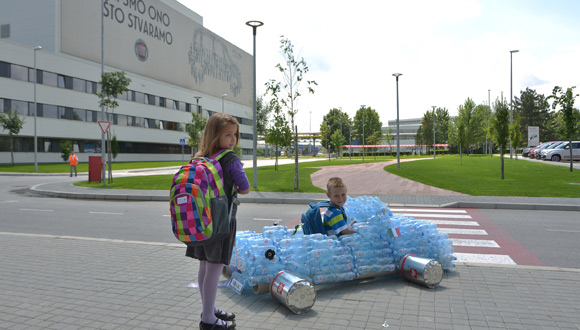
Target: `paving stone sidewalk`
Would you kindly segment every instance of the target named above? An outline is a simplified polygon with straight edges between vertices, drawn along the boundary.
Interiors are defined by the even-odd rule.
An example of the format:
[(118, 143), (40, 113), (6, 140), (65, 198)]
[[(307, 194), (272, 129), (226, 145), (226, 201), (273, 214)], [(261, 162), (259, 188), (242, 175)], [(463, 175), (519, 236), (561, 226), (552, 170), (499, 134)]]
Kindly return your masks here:
[[(184, 256), (184, 245), (22, 234), (0, 233), (0, 329), (194, 329), (198, 327), (201, 304), (198, 289), (188, 287), (197, 277), (198, 263)], [(295, 315), (271, 297), (269, 293), (238, 295), (226, 287), (219, 288), (217, 304), (220, 308), (236, 313), (237, 329), (518, 329), (578, 329), (580, 322), (580, 270), (559, 268), (460, 264), (446, 273), (440, 285), (433, 290), (407, 281), (396, 275), (362, 281), (355, 281), (319, 287), (317, 299), (312, 309), (304, 315)]]

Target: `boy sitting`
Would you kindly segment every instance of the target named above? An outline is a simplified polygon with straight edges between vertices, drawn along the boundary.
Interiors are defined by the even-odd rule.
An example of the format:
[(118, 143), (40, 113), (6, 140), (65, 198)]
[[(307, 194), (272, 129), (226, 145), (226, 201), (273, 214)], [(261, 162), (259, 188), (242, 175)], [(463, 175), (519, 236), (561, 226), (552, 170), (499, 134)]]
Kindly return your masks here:
[(338, 177), (332, 177), (327, 183), (327, 192), (326, 194), (329, 198), (332, 205), (328, 207), (323, 217), (323, 222), (327, 235), (335, 235), (337, 236), (356, 233), (356, 232), (348, 227), (352, 226), (356, 221), (347, 226), (347, 217), (343, 207), (347, 198), (347, 188), (342, 179)]

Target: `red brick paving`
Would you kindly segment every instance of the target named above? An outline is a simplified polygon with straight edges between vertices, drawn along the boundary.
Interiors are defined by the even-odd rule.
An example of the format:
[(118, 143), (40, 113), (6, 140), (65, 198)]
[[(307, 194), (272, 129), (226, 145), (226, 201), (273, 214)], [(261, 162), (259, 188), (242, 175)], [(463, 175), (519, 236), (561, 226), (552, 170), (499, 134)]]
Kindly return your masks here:
[[(329, 178), (337, 176), (342, 178), (345, 182), (347, 186), (349, 194), (382, 195), (413, 195), (442, 196), (465, 195), (459, 193), (426, 185), (394, 175), (383, 170), (385, 166), (396, 163), (396, 160), (387, 162), (369, 163), (350, 165), (330, 166), (326, 166), (311, 175), (311, 179), (314, 185), (326, 190), (326, 184)], [(412, 161), (412, 159), (407, 159), (400, 162)]]

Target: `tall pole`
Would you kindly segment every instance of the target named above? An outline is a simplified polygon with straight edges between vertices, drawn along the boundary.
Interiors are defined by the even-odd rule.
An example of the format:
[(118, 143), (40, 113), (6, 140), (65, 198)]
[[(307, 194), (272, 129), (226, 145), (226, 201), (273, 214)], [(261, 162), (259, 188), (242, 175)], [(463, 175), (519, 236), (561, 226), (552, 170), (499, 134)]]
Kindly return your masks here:
[(363, 152), (362, 159), (363, 164), (365, 160), (365, 136), (364, 132), (365, 120), (365, 105), (361, 105), (363, 111), (362, 115), (363, 119), (362, 142)]
[(432, 106), (433, 110), (433, 144), (434, 160), (436, 157), (436, 152), (435, 147), (436, 141), (436, 137), (435, 132), (436, 134), (436, 129), (435, 112), (436, 106)]
[(38, 114), (37, 107), (37, 63), (36, 58), (37, 51), (42, 49), (41, 45), (36, 47), (34, 49), (34, 79), (34, 116), (34, 166), (35, 172), (38, 172), (37, 152), (38, 148), (37, 135), (37, 112)]
[(349, 122), (349, 133), (350, 145), (349, 160), (352, 160), (352, 141), (351, 126), (352, 126)]
[[(340, 128), (341, 144), (342, 142), (343, 133), (342, 130), (342, 107), (339, 107), (340, 111)], [(342, 157), (342, 149), (340, 146), (340, 150), (339, 152)]]
[(396, 89), (397, 109), (397, 165), (399, 169), (400, 167), (400, 140), (399, 119), (399, 96), (398, 83), (399, 77), (403, 74), (399, 73), (395, 73), (392, 75), (396, 77)]
[[(104, 5), (105, 0), (101, 0), (101, 80), (104, 73)], [(102, 164), (105, 160), (105, 134), (101, 131), (101, 142)], [(102, 168), (102, 178), (103, 186), (106, 186), (105, 173), (105, 165)], [(101, 105), (101, 120), (104, 121), (106, 120), (105, 117), (104, 105)]]
[(256, 76), (256, 40), (257, 28), (263, 25), (264, 23), (260, 21), (249, 21), (245, 24), (252, 27), (253, 35), (253, 188), (257, 190), (257, 115)]
[[(491, 115), (491, 111), (490, 96), (490, 89), (488, 89), (488, 102), (489, 112), (490, 110), (489, 114)], [(487, 140), (487, 133), (486, 136), (486, 153), (489, 149), (491, 155), (491, 149), (492, 148), (488, 147)]]
[[(510, 53), (510, 130), (513, 124), (513, 80), (512, 57), (513, 53), (519, 52), (519, 50), (511, 50)], [(511, 133), (510, 136), (510, 159), (512, 159), (513, 155), (513, 148), (511, 138)]]

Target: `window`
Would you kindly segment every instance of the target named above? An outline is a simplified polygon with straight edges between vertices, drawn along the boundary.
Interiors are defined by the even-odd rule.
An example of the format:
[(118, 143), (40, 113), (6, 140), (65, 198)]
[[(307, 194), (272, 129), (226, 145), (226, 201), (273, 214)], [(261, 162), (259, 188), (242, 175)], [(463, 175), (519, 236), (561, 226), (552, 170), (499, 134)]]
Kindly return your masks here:
[(179, 101), (173, 101), (173, 109), (178, 110), (180, 109), (180, 106)]
[(2, 24), (4, 25), (0, 25), (0, 38), (10, 38), (10, 24)]
[(58, 75), (57, 77), (58, 87), (62, 88), (71, 89), (72, 89), (72, 77), (67, 76), (63, 75)]
[(5, 112), (4, 101), (4, 99), (0, 98), (0, 113)]
[(11, 71), (10, 69), (11, 78), (24, 81), (28, 81), (28, 68), (23, 66), (12, 64), (11, 65)]
[[(56, 105), (51, 105), (45, 104), (43, 105), (42, 106), (42, 117), (49, 118), (59, 118), (58, 115), (58, 109)], [(39, 106), (39, 111), (40, 109), (40, 104)]]
[(133, 101), (140, 103), (145, 103), (145, 94), (144, 94), (140, 92), (134, 92), (134, 97)]
[(85, 80), (77, 78), (72, 78), (73, 90), (75, 90), (81, 92), (86, 92), (86, 84)]
[(73, 111), (73, 119), (79, 121), (87, 121), (87, 111), (83, 109), (74, 108)]
[(95, 82), (90, 81), (86, 81), (86, 91), (87, 93), (96, 94), (97, 92), (97, 83)]
[(0, 77), (3, 77), (10, 78), (10, 64), (6, 62), (0, 61)]
[(44, 85), (54, 86), (57, 87), (58, 85), (57, 79), (57, 75), (56, 74), (51, 72), (43, 71), (42, 74), (42, 81)]
[(184, 105), (186, 106), (185, 109), (186, 112), (191, 112), (191, 104), (187, 103)]
[(11, 103), (11, 109), (16, 109), (18, 113), (18, 115), (23, 116), (28, 116), (28, 102), (22, 101), (12, 100)]
[(166, 105), (166, 99), (163, 97), (159, 97), (159, 106), (161, 107), (165, 107)]
[(128, 126), (128, 116), (119, 114), (117, 116), (117, 120), (116, 124), (122, 126)]
[(99, 114), (100, 112), (95, 111), (87, 110), (87, 121), (92, 122), (97, 122), (98, 120)]

